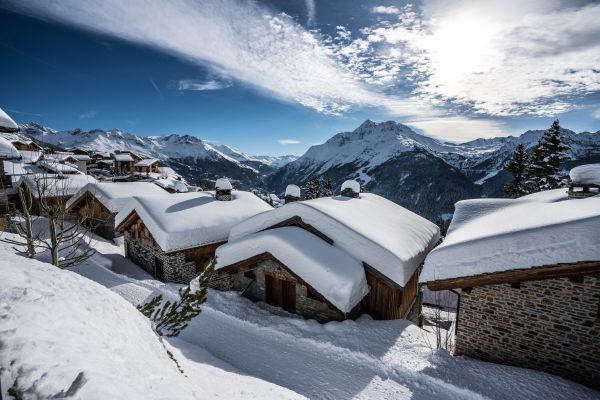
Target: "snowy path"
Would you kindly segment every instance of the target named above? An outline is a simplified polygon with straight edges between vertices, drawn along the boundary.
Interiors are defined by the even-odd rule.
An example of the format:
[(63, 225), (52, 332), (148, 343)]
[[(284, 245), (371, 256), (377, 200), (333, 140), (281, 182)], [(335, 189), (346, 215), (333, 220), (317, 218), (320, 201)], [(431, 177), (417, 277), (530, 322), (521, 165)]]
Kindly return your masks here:
[[(304, 320), (280, 311), (275, 315), (268, 305), (252, 303), (233, 292), (211, 291), (208, 301), (199, 317), (194, 320), (179, 338), (169, 340), (178, 359), (190, 369), (197, 363), (204, 363), (208, 352), (223, 362), (223, 369), (230, 368), (286, 387), (310, 398), (327, 399), (369, 398), (386, 399), (505, 399), (510, 392), (510, 399), (598, 399), (597, 393), (583, 387), (550, 375), (533, 371), (496, 365), (463, 358), (454, 358), (443, 352), (432, 351), (425, 344), (423, 331), (404, 320), (388, 321), (375, 321), (364, 317), (356, 321), (333, 322), (322, 325), (314, 321)], [(77, 272), (115, 291), (135, 305), (157, 291), (170, 295), (176, 293), (178, 286), (155, 281), (119, 253), (119, 247), (105, 243), (96, 248), (105, 256), (97, 255), (85, 265), (77, 268)]]

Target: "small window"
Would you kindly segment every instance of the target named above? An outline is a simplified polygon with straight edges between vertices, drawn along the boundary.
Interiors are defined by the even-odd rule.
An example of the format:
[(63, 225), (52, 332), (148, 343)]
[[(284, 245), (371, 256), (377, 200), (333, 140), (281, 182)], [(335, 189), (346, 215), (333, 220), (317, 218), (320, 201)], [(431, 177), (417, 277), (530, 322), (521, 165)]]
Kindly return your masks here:
[(248, 278), (253, 280), (256, 279), (256, 275), (254, 270), (249, 270), (244, 272), (244, 277)]

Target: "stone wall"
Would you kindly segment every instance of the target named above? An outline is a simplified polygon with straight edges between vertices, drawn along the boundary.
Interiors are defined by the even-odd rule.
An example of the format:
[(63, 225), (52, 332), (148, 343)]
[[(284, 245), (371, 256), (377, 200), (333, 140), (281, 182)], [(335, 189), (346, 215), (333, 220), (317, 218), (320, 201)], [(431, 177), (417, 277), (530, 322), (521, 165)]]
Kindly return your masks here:
[[(222, 290), (234, 290), (242, 292), (244, 296), (254, 301), (265, 301), (265, 272), (271, 272), (286, 276), (288, 278), (295, 279), (288, 271), (281, 267), (274, 260), (265, 260), (258, 263), (255, 269), (239, 269), (236, 273), (232, 274), (225, 272), (220, 272), (213, 283), (213, 287)], [(338, 310), (331, 307), (328, 304), (308, 297), (308, 288), (296, 280), (296, 315), (297, 314), (322, 322), (326, 322), (332, 320), (341, 320), (348, 318), (358, 316), (354, 309), (347, 317)], [(254, 278), (245, 276), (245, 272), (250, 270), (254, 271)]]
[[(193, 261), (188, 263), (185, 258), (185, 252), (178, 252), (166, 254), (161, 248), (155, 245), (145, 244), (140, 241), (133, 239), (127, 230), (125, 233), (125, 256), (130, 259), (158, 279), (168, 282), (172, 282), (186, 284), (196, 277), (196, 265)], [(160, 274), (156, 267), (158, 263), (162, 263), (163, 274), (159, 277)]]
[(463, 292), (461, 296), (455, 354), (464, 355), (489, 361), (546, 371), (600, 389), (600, 275), (573, 280), (566, 278), (524, 282), (519, 285), (499, 284), (472, 288), (470, 293)]

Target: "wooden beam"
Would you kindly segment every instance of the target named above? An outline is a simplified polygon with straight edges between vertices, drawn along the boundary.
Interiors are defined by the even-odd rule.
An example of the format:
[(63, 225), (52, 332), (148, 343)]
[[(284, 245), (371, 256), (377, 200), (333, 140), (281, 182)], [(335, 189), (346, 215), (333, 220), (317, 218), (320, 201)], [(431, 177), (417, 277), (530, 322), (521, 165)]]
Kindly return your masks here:
[(455, 278), (425, 282), (428, 288), (434, 291), (497, 284), (510, 284), (520, 282), (549, 279), (565, 278), (590, 274), (600, 274), (600, 261), (593, 261), (589, 262), (581, 262), (569, 264), (561, 264), (500, 272), (474, 276)]
[(273, 229), (290, 226), (296, 226), (306, 230), (311, 233), (317, 236), (326, 242), (331, 245), (335, 242), (330, 238), (321, 232), (311, 225), (304, 222), (301, 217), (295, 216), (290, 218), (279, 223), (269, 227), (263, 230), (264, 231), (271, 229)]

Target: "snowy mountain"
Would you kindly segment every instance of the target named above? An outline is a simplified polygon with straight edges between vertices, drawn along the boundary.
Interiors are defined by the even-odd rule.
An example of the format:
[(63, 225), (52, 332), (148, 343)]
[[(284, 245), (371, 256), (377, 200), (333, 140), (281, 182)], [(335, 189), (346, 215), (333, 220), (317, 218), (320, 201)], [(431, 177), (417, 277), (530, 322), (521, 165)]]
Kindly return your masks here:
[[(529, 131), (518, 137), (505, 137), (476, 140), (460, 144), (445, 143), (417, 133), (407, 126), (393, 121), (378, 123), (368, 120), (351, 132), (343, 132), (335, 135), (323, 144), (311, 147), (301, 158), (287, 164), (266, 179), (267, 188), (279, 194), (289, 182), (302, 185), (312, 176), (332, 177), (336, 188), (346, 179), (355, 178), (362, 180), (367, 190), (379, 194), (431, 219), (435, 219), (452, 211), (455, 202), (464, 198), (486, 196), (501, 196), (501, 188), (508, 178), (502, 168), (518, 143), (524, 143), (528, 149), (536, 144), (544, 131)], [(584, 162), (600, 160), (600, 131), (595, 133), (577, 133), (564, 129), (564, 139), (571, 147), (571, 161), (567, 164), (567, 168)]]
[(79, 147), (99, 152), (111, 153), (117, 150), (124, 150), (131, 151), (143, 157), (159, 158), (168, 165), (173, 167), (192, 183), (212, 181), (219, 177), (226, 176), (233, 180), (239, 188), (261, 187), (262, 177), (296, 158), (295, 156), (251, 156), (231, 147), (223, 145), (215, 145), (191, 135), (139, 136), (117, 129), (106, 131), (98, 129), (87, 131), (79, 129), (58, 131), (31, 122), (31, 124), (20, 125), (22, 133), (40, 142), (62, 148)]

